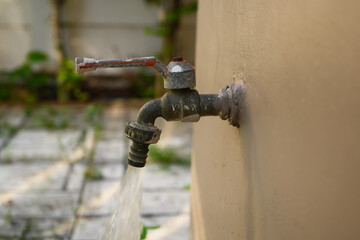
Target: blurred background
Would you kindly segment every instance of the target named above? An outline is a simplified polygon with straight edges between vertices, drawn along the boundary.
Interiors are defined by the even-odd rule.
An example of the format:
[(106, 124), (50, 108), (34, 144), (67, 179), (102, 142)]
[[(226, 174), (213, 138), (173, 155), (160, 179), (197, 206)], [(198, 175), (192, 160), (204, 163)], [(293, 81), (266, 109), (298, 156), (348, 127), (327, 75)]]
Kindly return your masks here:
[[(90, 0), (0, 0), (0, 239), (97, 239), (113, 209), (114, 201), (111, 197), (126, 169), (128, 142), (123, 133), (125, 122), (135, 119), (139, 108), (151, 98), (162, 96), (164, 92), (162, 78), (151, 68), (102, 69), (83, 75), (75, 74), (73, 59), (78, 56), (100, 59), (116, 59), (147, 56), (155, 56), (166, 65), (174, 56), (181, 56), (194, 65), (195, 36), (197, 4), (196, 0), (106, 0), (102, 1)], [(167, 239), (170, 233), (174, 239), (187, 239), (189, 226), (189, 205), (191, 134), (191, 124), (167, 123), (158, 119), (157, 124), (165, 130), (158, 145), (150, 150), (151, 164), (144, 173), (144, 189), (142, 219), (145, 239)]]
[(1, 90), (0, 97), (1, 101), (14, 101), (32, 103), (38, 100), (65, 101), (82, 101), (100, 99), (140, 97), (153, 97), (156, 91), (163, 91), (154, 87), (155, 76), (153, 71), (143, 69), (105, 70), (99, 70), (86, 76), (86, 81), (72, 72), (73, 68), (72, 61), (76, 56), (92, 57), (99, 59), (110, 59), (145, 56), (155, 56), (165, 63), (169, 62), (173, 56), (182, 56), (190, 62), (194, 64), (194, 55), (196, 16), (197, 5), (195, 1), (181, 0), (172, 1), (150, 0), (138, 0), (134, 1), (116, 0), (99, 1), (83, 0), (74, 1), (60, 0), (35, 0), (29, 1), (11, 0), (2, 0), (0, 11), (0, 28), (1, 34), (0, 45)]

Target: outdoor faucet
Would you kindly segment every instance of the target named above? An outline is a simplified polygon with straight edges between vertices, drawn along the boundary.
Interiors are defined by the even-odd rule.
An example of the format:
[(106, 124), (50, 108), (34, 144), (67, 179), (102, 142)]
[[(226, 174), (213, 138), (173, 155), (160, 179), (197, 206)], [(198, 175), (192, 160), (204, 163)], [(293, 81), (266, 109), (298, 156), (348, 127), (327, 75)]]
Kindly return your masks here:
[(125, 134), (132, 142), (128, 157), (128, 164), (135, 167), (145, 167), (149, 145), (157, 143), (160, 137), (161, 130), (154, 125), (156, 118), (161, 117), (168, 121), (197, 122), (202, 116), (219, 116), (224, 120), (228, 119), (229, 124), (239, 128), (240, 120), (240, 107), (241, 99), (244, 93), (242, 85), (238, 84), (230, 84), (225, 88), (221, 89), (218, 94), (199, 94), (194, 88), (196, 84), (195, 77), (195, 68), (181, 57), (175, 58), (166, 66), (154, 57), (146, 57), (116, 60), (99, 60), (78, 57), (75, 59), (76, 65), (76, 69), (78, 73), (94, 70), (97, 68), (114, 67), (152, 66), (163, 76), (164, 82), (164, 88), (170, 90), (162, 98), (149, 101), (139, 111), (136, 122), (132, 121), (127, 123), (125, 129)]

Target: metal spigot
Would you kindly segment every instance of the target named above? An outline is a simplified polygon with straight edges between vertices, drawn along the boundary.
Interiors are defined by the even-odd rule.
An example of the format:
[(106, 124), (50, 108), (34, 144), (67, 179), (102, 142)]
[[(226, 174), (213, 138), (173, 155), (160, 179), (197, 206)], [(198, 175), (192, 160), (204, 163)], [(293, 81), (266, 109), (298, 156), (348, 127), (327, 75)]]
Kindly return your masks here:
[(81, 58), (77, 57), (75, 60), (77, 73), (81, 73), (99, 68), (112, 67), (130, 67), (137, 66), (144, 67), (151, 66), (163, 76), (164, 82), (164, 88), (170, 90), (160, 99), (152, 100), (145, 104), (139, 111), (136, 122), (128, 122), (125, 128), (125, 133), (127, 137), (133, 141), (128, 156), (128, 163), (133, 166), (138, 167), (145, 167), (149, 144), (155, 144), (159, 139), (162, 131), (154, 125), (156, 118), (161, 117), (168, 121), (198, 122), (202, 116), (219, 116), (224, 120), (228, 119), (229, 123), (237, 128), (240, 125), (241, 103), (244, 92), (242, 85), (236, 84), (230, 84), (225, 88), (221, 89), (218, 94), (200, 94), (192, 88), (196, 87), (195, 74), (195, 68), (189, 63), (181, 58), (175, 58), (166, 66), (154, 57), (146, 57), (116, 60), (97, 60), (90, 58)]

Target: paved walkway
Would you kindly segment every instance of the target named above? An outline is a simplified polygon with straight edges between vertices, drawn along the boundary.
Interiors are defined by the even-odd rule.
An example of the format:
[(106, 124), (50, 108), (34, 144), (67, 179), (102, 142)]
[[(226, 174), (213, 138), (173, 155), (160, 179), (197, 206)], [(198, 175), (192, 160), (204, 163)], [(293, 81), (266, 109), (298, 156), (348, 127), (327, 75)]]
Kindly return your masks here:
[[(100, 108), (92, 106), (88, 107), (42, 107), (29, 114), (20, 108), (0, 106), (0, 239), (98, 239), (108, 218), (112, 212), (116, 201), (112, 196), (123, 176), (127, 166), (126, 159), (129, 142), (124, 136), (123, 131), (125, 122), (136, 119), (138, 108), (125, 108), (123, 104), (111, 104), (113, 105)], [(144, 168), (143, 179), (143, 197), (141, 218), (145, 226), (161, 226), (157, 229), (148, 230), (147, 239), (166, 240), (188, 239), (189, 229), (189, 201), (190, 167), (182, 165), (165, 165), (161, 163), (150, 163)], [(162, 138), (158, 145), (162, 148), (173, 147), (180, 156), (189, 155), (191, 150), (191, 124), (160, 122), (156, 122), (163, 130)]]

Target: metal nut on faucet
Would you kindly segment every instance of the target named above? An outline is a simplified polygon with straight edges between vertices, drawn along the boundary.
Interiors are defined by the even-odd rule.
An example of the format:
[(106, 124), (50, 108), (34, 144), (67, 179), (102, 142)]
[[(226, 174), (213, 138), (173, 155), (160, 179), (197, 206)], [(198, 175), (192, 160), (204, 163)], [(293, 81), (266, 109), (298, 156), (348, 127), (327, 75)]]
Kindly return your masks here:
[(164, 80), (164, 88), (167, 89), (180, 89), (193, 88), (196, 86), (195, 73), (195, 68), (189, 63), (181, 58), (175, 58), (174, 60), (169, 63), (167, 67), (168, 71), (167, 76)]
[(125, 133), (128, 138), (134, 141), (145, 144), (153, 144), (157, 143), (160, 138), (161, 133), (160, 129), (154, 126), (150, 126), (141, 124), (136, 122), (128, 122), (126, 125), (125, 129)]

